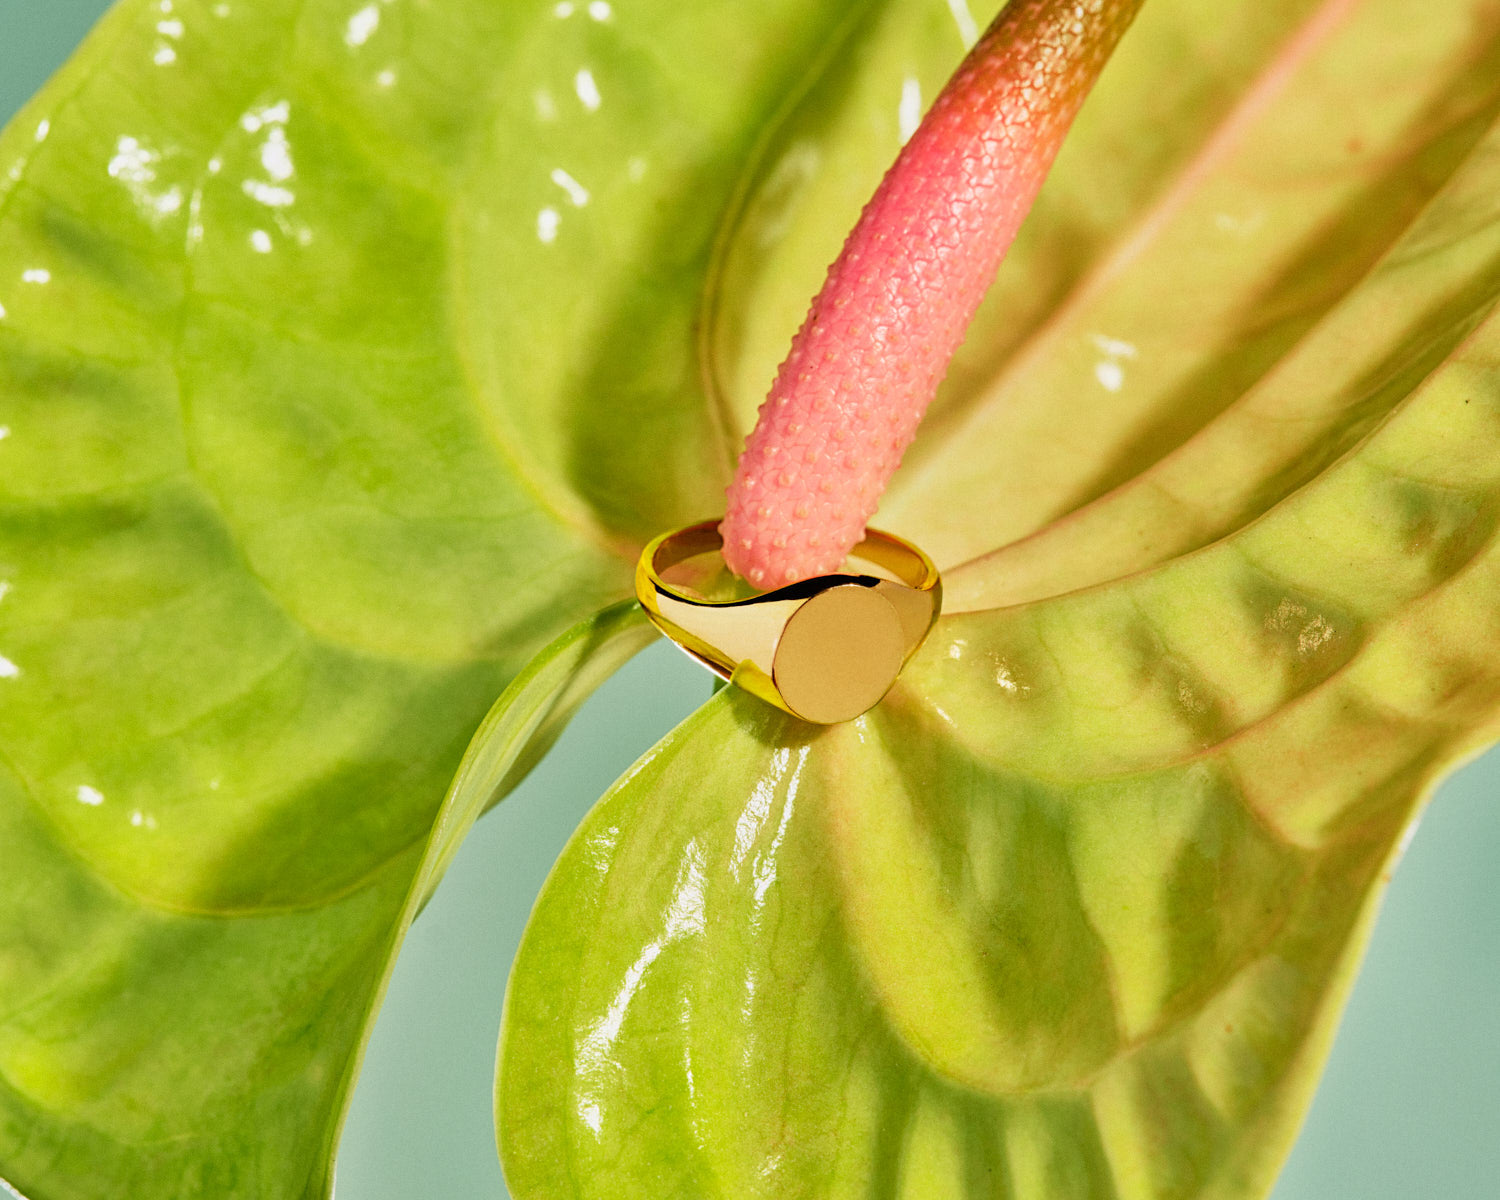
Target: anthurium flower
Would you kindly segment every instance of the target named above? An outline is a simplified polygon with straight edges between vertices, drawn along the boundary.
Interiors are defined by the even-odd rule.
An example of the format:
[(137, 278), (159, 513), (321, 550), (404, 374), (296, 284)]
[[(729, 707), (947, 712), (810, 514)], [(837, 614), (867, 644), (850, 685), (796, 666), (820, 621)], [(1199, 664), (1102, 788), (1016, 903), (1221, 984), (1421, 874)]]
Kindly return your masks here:
[[(1498, 712), (1500, 199), (1492, 13), (1480, 0), (1417, 8), (1407, 0), (1151, 0), (1098, 82), (881, 507), (880, 523), (921, 543), (945, 568), (950, 612), (887, 702), (860, 722), (813, 732), (728, 688), (647, 755), (585, 822), (541, 898), (509, 992), (496, 1111), (508, 1179), (518, 1197), (988, 1196), (1243, 1199), (1264, 1195), (1308, 1098), (1390, 862), (1435, 778), (1494, 736)], [(991, 14), (936, 0), (542, 3), (481, 0), (125, 0), (0, 140), (0, 903), (0, 1178), (33, 1198), (320, 1197), (362, 1045), (400, 939), (473, 819), (523, 775), (588, 688), (651, 636), (626, 599), (633, 556), (651, 535), (717, 513), (735, 456), (826, 267), (926, 105)]]
[(1141, 0), (1016, 0), (1008, 5), (948, 82), (865, 208), (793, 342), (738, 463), (722, 528), (725, 563), (762, 588), (778, 587), (836, 570), (856, 544), (897, 466), (1042, 182), (1078, 109), (1138, 8)]

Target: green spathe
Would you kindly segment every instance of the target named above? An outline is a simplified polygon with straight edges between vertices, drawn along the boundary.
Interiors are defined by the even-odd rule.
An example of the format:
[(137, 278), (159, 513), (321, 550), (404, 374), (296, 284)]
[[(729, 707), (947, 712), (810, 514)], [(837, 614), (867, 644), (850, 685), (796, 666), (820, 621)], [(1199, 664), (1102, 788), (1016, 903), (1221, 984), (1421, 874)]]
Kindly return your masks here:
[[(498, 1129), (516, 1195), (821, 1196), (895, 1196), (1254, 1197), (1266, 1193), (1309, 1099), (1391, 858), (1438, 772), (1495, 734), (1500, 675), (1492, 665), (1500, 555), (1493, 538), (1500, 456), (1469, 454), (1500, 439), (1500, 385), (1474, 372), (1500, 345), (1493, 321), (1354, 455), (1246, 532), (1155, 572), (1051, 601), (948, 619), (886, 704), (852, 724), (813, 734), (728, 691), (655, 749), (592, 814), (549, 881), (513, 974), (503, 1043)], [(1444, 531), (1410, 551), (1420, 529)]]
[[(1318, 1062), (1388, 853), (1430, 779), (1490, 732), (1495, 705), (1495, 333), (1487, 321), (1500, 278), (1494, 29), (1482, 4), (1152, 1), (1085, 115), (880, 520), (941, 556), (956, 609), (890, 705), (817, 740), (728, 692), (671, 738), (592, 817), (550, 884), (514, 978), (499, 1113), (518, 1195), (831, 1195), (874, 1178), (893, 1194), (1083, 1197), (1252, 1197), (1276, 1164)], [(0, 141), (0, 913), (0, 1176), (37, 1200), (322, 1197), (348, 1082), (398, 940), (473, 817), (514, 782), (590, 685), (648, 636), (619, 600), (640, 540), (716, 511), (739, 436), (836, 246), (920, 107), (960, 57), (965, 29), (946, 0), (614, 4), (126, 1)]]
[[(1447, 14), (1392, 51), (1397, 4), (1284, 5), (1278, 39), (1247, 40), (1195, 84), (1191, 56), (1171, 56), (1208, 11), (1149, 5), (1094, 99), (1039, 208), (1023, 267), (1001, 274), (996, 314), (1021, 313), (1081, 240), (1093, 251), (1006, 353), (971, 338), (975, 367), (953, 379), (935, 427), (886, 505), (891, 525), (943, 553), (955, 608), (891, 698), (864, 720), (814, 735), (727, 693), (654, 749), (587, 821), (549, 881), (511, 979), (499, 1077), (498, 1130), (510, 1185), (518, 1197), (980, 1197), (1244, 1200), (1266, 1194), (1306, 1108), (1390, 863), (1435, 779), (1499, 729), (1500, 383), (1500, 138), (1493, 38), (1466, 13)], [(1116, 141), (1153, 82), (1160, 104), (1220, 87), (1242, 65), (1247, 75), (1207, 129), (1170, 125), (1143, 150)], [(764, 272), (767, 301), (783, 278), (751, 258), (758, 222), (778, 221), (817, 246), (773, 168), (722, 261)], [(794, 309), (728, 302), (719, 346), (745, 345)], [(1132, 209), (1131, 185), (1175, 145), (1185, 140), (1167, 181)], [(895, 11), (869, 44), (877, 67), (904, 36)], [(856, 120), (879, 79), (841, 83)], [(831, 194), (840, 181), (812, 171), (797, 195)], [(1116, 167), (1122, 194), (1099, 195), (1099, 162)], [(825, 127), (827, 107), (807, 108), (789, 126)]]

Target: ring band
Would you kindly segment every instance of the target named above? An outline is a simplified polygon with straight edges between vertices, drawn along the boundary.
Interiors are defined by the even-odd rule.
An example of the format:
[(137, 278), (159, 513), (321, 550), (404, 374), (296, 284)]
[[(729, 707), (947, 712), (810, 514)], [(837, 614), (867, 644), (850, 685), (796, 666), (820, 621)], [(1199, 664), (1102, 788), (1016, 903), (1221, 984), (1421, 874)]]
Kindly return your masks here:
[(635, 575), (636, 595), (653, 623), (670, 639), (717, 674), (796, 717), (817, 724), (832, 724), (855, 719), (881, 701), (935, 623), (941, 608), (941, 579), (932, 561), (914, 545), (892, 535), (869, 529), (849, 557), (879, 573), (823, 575), (744, 599), (712, 601), (664, 581), (663, 575), (688, 560), (723, 549), (717, 521), (709, 521), (664, 534), (644, 547)]

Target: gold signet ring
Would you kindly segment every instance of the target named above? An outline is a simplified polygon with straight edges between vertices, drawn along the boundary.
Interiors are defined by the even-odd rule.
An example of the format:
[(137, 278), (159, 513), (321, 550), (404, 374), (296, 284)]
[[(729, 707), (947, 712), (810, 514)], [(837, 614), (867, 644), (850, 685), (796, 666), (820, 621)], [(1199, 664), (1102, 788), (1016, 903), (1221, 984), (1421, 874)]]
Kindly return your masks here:
[(692, 562), (713, 555), (723, 576), (718, 521), (709, 521), (662, 535), (644, 547), (635, 575), (636, 594), (651, 620), (672, 641), (723, 678), (805, 721), (831, 725), (859, 717), (883, 698), (935, 623), (941, 608), (941, 580), (936, 567), (923, 552), (899, 537), (869, 529), (849, 560), (867, 573), (820, 576), (754, 596), (712, 600), (685, 584), (666, 581), (670, 574), (690, 574)]

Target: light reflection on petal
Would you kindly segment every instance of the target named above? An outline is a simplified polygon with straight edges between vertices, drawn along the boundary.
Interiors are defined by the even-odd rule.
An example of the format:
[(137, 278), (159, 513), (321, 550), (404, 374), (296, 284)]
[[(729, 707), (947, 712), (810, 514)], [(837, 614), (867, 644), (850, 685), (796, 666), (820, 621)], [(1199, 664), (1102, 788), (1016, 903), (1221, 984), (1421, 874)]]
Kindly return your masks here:
[(1103, 388), (1110, 392), (1117, 392), (1121, 390), (1124, 380), (1124, 370), (1117, 362), (1102, 360), (1095, 364), (1094, 372), (1096, 379)]
[(977, 40), (979, 35), (978, 25), (968, 6), (967, 0), (948, 0), (948, 7), (958, 29), (965, 49), (972, 47)]
[(581, 1122), (598, 1136), (602, 1127), (602, 1112), (598, 1098), (609, 1081), (604, 1077), (619, 1069), (612, 1053), (631, 1005), (652, 965), (672, 943), (703, 931), (706, 925), (705, 900), (704, 851), (695, 840), (686, 847), (665, 917), (662, 933), (644, 946), (634, 962), (626, 969), (620, 986), (604, 1014), (590, 1025), (579, 1044), (578, 1053), (580, 1087), (575, 1109)]
[(919, 79), (908, 77), (903, 80), (898, 112), (898, 127), (900, 140), (904, 144), (915, 132), (921, 120), (921, 92)]
[(593, 75), (586, 67), (576, 73), (574, 82), (575, 92), (579, 100), (587, 110), (591, 112), (596, 111), (600, 108), (602, 101), (601, 95)]
[(736, 823), (734, 846), (731, 856), (731, 871), (738, 877), (744, 862), (770, 814), (772, 803), (790, 764), (790, 749), (782, 747), (773, 752), (766, 774), (757, 782)]
[(347, 23), (344, 35), (344, 41), (349, 47), (354, 48), (364, 45), (377, 29), (380, 21), (380, 11), (376, 5), (370, 4), (352, 14)]
[(269, 207), (286, 207), (292, 205), (296, 196), (287, 189), (252, 180), (246, 180), (242, 185), (243, 191), (253, 199)]
[(561, 168), (554, 168), (550, 176), (551, 180), (566, 193), (574, 207), (583, 207), (589, 203), (590, 193), (581, 183)]
[(260, 155), (262, 164), (267, 173), (272, 180), (279, 183), (288, 180), (294, 172), (289, 147), (284, 129), (276, 127), (271, 130), (262, 146)]

